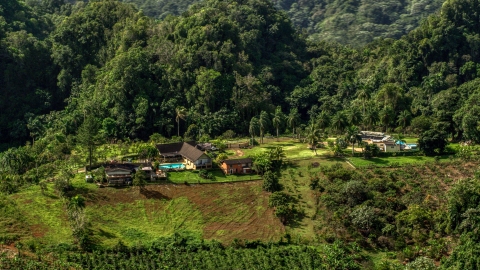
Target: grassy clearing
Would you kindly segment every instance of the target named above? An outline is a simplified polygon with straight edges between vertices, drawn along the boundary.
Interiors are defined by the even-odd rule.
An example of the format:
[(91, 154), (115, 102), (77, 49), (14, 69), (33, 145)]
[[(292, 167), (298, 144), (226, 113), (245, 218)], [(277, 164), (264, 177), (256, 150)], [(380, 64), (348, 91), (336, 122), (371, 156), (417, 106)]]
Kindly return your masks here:
[[(419, 156), (399, 156), (395, 157), (378, 157), (369, 159), (365, 159), (358, 157), (350, 157), (349, 160), (357, 167), (368, 166), (372, 165), (379, 166), (385, 166), (385, 167), (393, 165), (402, 165), (415, 163), (416, 164), (435, 161), (435, 157)], [(439, 161), (448, 161), (450, 160), (449, 156), (439, 156)]]
[[(307, 148), (307, 144), (292, 140), (287, 141), (274, 141), (257, 146), (250, 149), (240, 149), (241, 153), (245, 156), (253, 156), (257, 154), (265, 152), (277, 147), (282, 147), (286, 155), (286, 159), (293, 159), (314, 158), (315, 154), (314, 151)], [(238, 152), (230, 149), (226, 153), (232, 158), (238, 158)], [(322, 148), (317, 150), (317, 155), (323, 155), (328, 153), (328, 150)]]
[(190, 170), (175, 172), (168, 172), (168, 181), (174, 183), (182, 184), (186, 182), (191, 184), (196, 183), (216, 183), (231, 182), (253, 180), (260, 180), (261, 178), (260, 176), (255, 174), (241, 175), (225, 175), (222, 170), (217, 169), (207, 171), (211, 173), (215, 179), (205, 179), (200, 177), (199, 173)]
[(296, 242), (301, 243), (307, 243), (318, 240), (319, 235), (317, 233), (318, 228), (324, 226), (321, 219), (317, 219), (318, 212), (316, 200), (317, 200), (317, 194), (309, 188), (310, 180), (310, 175), (319, 173), (321, 169), (320, 167), (314, 168), (309, 165), (318, 162), (322, 166), (330, 166), (334, 164), (341, 164), (344, 168), (353, 169), (343, 160), (344, 159), (324, 156), (319, 156), (311, 159), (291, 161), (283, 172), (280, 181), (284, 188), (284, 191), (291, 195), (296, 201), (297, 206), (304, 211), (304, 217), (296, 222), (292, 223), (287, 226), (287, 232), (291, 234)]

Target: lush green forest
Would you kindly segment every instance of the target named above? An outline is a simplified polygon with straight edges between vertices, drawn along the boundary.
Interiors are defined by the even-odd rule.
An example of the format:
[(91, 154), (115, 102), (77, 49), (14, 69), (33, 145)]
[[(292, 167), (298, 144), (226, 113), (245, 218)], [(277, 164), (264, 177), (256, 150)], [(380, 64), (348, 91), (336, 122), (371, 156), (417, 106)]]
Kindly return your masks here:
[[(401, 2), (397, 4), (356, 2), (304, 3), (271, 2), (266, 0), (210, 0), (195, 4), (179, 16), (166, 16), (163, 10), (151, 14), (163, 20), (156, 20), (137, 10), (133, 5), (111, 0), (69, 3), (59, 0), (5, 0), (0, 5), (0, 150), (0, 192), (13, 195), (26, 185), (36, 185), (55, 175), (60, 192), (68, 192), (70, 187), (60, 185), (72, 178), (70, 170), (98, 145), (109, 142), (126, 142), (150, 139), (155, 142), (216, 138), (227, 138), (236, 134), (255, 137), (283, 133), (300, 135), (311, 145), (316, 145), (330, 135), (340, 139), (331, 144), (336, 156), (347, 143), (355, 146), (359, 129), (415, 134), (421, 151), (426, 155), (445, 154), (448, 142), (480, 142), (480, 87), (480, 22), (477, 15), (480, 3), (472, 0), (446, 0), (438, 13), (430, 16), (416, 27), (421, 17), (440, 7), (438, 2)], [(478, 250), (478, 187), (475, 175), (454, 185), (447, 180), (448, 189), (434, 205), (423, 200), (428, 194), (420, 191), (439, 192), (418, 182), (399, 181), (396, 174), (361, 176), (333, 168), (338, 175), (324, 168), (324, 178), (311, 188), (323, 194), (320, 200), (336, 221), (350, 217), (344, 226), (351, 231), (345, 241), (372, 239), (365, 246), (370, 249), (380, 246), (386, 250), (400, 250), (414, 258), (438, 247), (438, 254), (447, 254), (443, 241), (451, 236), (458, 240), (458, 245), (441, 267), (456, 269), (478, 268), (477, 256), (466, 256)], [(297, 248), (263, 250), (272, 256), (279, 254), (296, 254)], [(89, 264), (84, 257), (64, 258), (66, 263)], [(306, 257), (315, 268), (328, 257)], [(221, 250), (233, 256), (249, 256), (249, 250), (237, 251)], [(456, 155), (468, 161), (471, 152), (460, 150)], [(356, 48), (330, 41), (367, 45)], [(296, 27), (302, 26), (313, 38), (307, 38)], [(392, 199), (399, 194), (407, 196), (403, 202)], [(117, 256), (107, 250), (103, 259)], [(418, 175), (409, 175), (406, 179), (419, 180)], [(382, 17), (377, 8), (383, 9), (388, 16)], [(344, 200), (335, 194), (343, 194), (352, 200)], [(36, 262), (16, 261), (20, 266)], [(298, 263), (294, 259), (283, 266)], [(414, 245), (420, 246), (416, 252), (411, 250)], [(178, 2), (178, 12), (185, 7)], [(289, 12), (278, 11), (277, 5)], [(366, 182), (372, 185), (362, 189)], [(351, 264), (356, 267), (359, 259)]]
[[(310, 40), (336, 42), (357, 46), (362, 46), (379, 38), (399, 38), (417, 27), (421, 21), (439, 10), (443, 2), (442, 0), (404, 1), (332, 1), (318, 0), (306, 1), (284, 0), (273, 0), (275, 7), (286, 12), (295, 28), (307, 34)], [(179, 15), (188, 9), (188, 6), (202, 1), (192, 0), (174, 1), (164, 0), (160, 1), (154, 0), (123, 0), (123, 2), (132, 3), (147, 15), (157, 19), (163, 19), (169, 15)]]
[[(3, 4), (1, 40), (2, 58), (2, 95), (0, 127), (1, 143), (5, 145), (19, 144), (42, 137), (48, 132), (74, 136), (87, 118), (95, 118), (95, 126), (105, 139), (146, 138), (155, 132), (168, 137), (175, 134), (177, 112), (181, 109), (187, 117), (179, 122), (181, 132), (192, 138), (200, 133), (216, 136), (229, 129), (239, 134), (249, 134), (250, 119), (262, 111), (273, 114), (279, 105), (283, 114), (299, 119), (297, 125), (311, 120), (319, 124), (319, 128), (342, 133), (347, 126), (355, 125), (372, 129), (422, 132), (433, 129), (457, 140), (480, 140), (475, 119), (478, 115), (476, 104), (478, 29), (469, 14), (478, 7), (470, 1), (446, 1), (440, 14), (429, 17), (422, 25), (399, 40), (385, 39), (374, 42), (358, 50), (327, 42), (311, 43), (296, 32), (285, 13), (279, 12), (268, 1), (244, 2), (210, 1), (194, 6), (182, 15), (157, 22), (143, 15), (132, 6), (113, 1), (99, 1), (63, 5), (59, 2), (28, 2), (8, 1)], [(274, 125), (269, 125), (266, 132), (274, 133)], [(295, 125), (283, 126), (291, 131)], [(298, 108), (299, 117), (293, 115)]]

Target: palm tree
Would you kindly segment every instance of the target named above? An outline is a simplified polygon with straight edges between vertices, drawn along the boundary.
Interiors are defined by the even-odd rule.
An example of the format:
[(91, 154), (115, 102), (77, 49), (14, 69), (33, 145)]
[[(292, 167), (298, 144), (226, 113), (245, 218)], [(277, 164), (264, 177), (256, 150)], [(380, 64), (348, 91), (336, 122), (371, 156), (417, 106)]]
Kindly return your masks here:
[(263, 111), (260, 114), (259, 121), (258, 121), (260, 129), (261, 142), (263, 145), (263, 139), (265, 130), (268, 126), (269, 122), (269, 117), (267, 112)]
[(383, 125), (384, 126), (384, 130), (386, 133), (388, 125), (390, 124), (394, 113), (392, 108), (390, 107), (392, 106), (386, 106), (380, 111), (379, 115), (380, 121)]
[(354, 154), (354, 147), (355, 143), (360, 143), (362, 140), (362, 138), (360, 134), (359, 133), (359, 128), (356, 126), (351, 126), (347, 128), (346, 133), (346, 141), (350, 142), (352, 145), (352, 157)]
[(286, 156), (286, 155), (282, 147), (275, 147), (268, 152), (269, 156), (269, 157), (272, 161), (273, 166), (276, 168), (280, 168), (283, 162), (283, 160)]
[(175, 111), (176, 111), (176, 116), (175, 120), (177, 123), (177, 136), (180, 137), (179, 132), (179, 123), (180, 119), (185, 120), (185, 119), (187, 115), (187, 111), (185, 107), (181, 106), (177, 107)]
[(373, 126), (379, 121), (379, 117), (378, 112), (374, 107), (369, 107), (366, 111), (365, 115), (364, 116), (364, 120), (367, 124), (368, 125), (368, 129), (372, 129)]
[(404, 110), (399, 114), (397, 122), (400, 126), (402, 126), (403, 133), (405, 133), (405, 129), (407, 125), (407, 123), (410, 119), (411, 115), (409, 111), (408, 110)]
[(287, 118), (287, 122), (288, 126), (292, 128), (293, 135), (295, 136), (295, 129), (296, 125), (300, 122), (300, 115), (297, 108), (292, 108)]
[(276, 129), (277, 137), (277, 142), (279, 138), (279, 127), (281, 123), (282, 123), (285, 116), (284, 115), (282, 111), (280, 106), (277, 106), (276, 110), (275, 111), (274, 117), (272, 118), (272, 122)]
[(318, 127), (322, 129), (326, 129), (330, 124), (330, 118), (328, 114), (324, 111), (323, 110), (317, 118), (317, 123)]
[(344, 113), (342, 111), (338, 111), (333, 117), (331, 123), (331, 125), (336, 131), (341, 133), (347, 125), (347, 120)]
[(315, 155), (317, 155), (316, 148), (318, 144), (323, 138), (321, 131), (313, 121), (306, 127), (306, 138), (309, 145), (311, 146), (315, 153)]
[(347, 112), (347, 116), (349, 124), (352, 125), (358, 126), (362, 121), (362, 114), (357, 107), (351, 107), (351, 109)]
[(249, 133), (250, 133), (252, 137), (252, 141), (251, 144), (253, 145), (255, 140), (254, 139), (257, 129), (258, 131), (259, 124), (258, 119), (256, 117), (252, 117), (251, 121), (250, 122), (249, 129)]
[(357, 92), (357, 97), (362, 103), (362, 111), (364, 115), (365, 113), (365, 104), (369, 97), (368, 93), (365, 88), (364, 88)]

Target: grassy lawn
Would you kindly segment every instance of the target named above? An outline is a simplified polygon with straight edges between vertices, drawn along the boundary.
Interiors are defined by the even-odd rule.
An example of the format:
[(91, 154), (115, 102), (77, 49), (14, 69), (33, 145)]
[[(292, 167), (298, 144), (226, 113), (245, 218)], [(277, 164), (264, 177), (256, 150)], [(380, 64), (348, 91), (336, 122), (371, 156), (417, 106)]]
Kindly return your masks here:
[[(352, 157), (348, 158), (356, 167), (367, 166), (371, 165), (384, 166), (389, 166), (393, 164), (397, 164), (402, 165), (406, 164), (431, 162), (435, 161), (435, 157), (417, 156), (399, 156), (395, 157), (390, 157), (372, 158), (367, 160), (359, 157)], [(440, 161), (449, 161), (449, 156), (440, 156)]]
[[(286, 155), (286, 159), (292, 159), (315, 158), (315, 154), (313, 150), (308, 149), (306, 143), (301, 143), (295, 140), (288, 141), (280, 141), (278, 142), (274, 141), (257, 146), (250, 149), (240, 149), (244, 156), (253, 156), (260, 153), (268, 151), (277, 147), (282, 147)], [(238, 153), (232, 150), (233, 149), (228, 149), (226, 154), (230, 155), (230, 158), (239, 158)], [(322, 148), (317, 150), (317, 155), (323, 155), (329, 152), (327, 149)]]
[(188, 170), (177, 172), (168, 172), (168, 181), (170, 182), (182, 184), (186, 182), (189, 183), (211, 183), (230, 182), (250, 180), (260, 180), (261, 178), (260, 176), (255, 174), (241, 175), (226, 175), (219, 169), (212, 170), (207, 171), (212, 173), (215, 178), (213, 179), (205, 179), (199, 176), (199, 173), (194, 171)]

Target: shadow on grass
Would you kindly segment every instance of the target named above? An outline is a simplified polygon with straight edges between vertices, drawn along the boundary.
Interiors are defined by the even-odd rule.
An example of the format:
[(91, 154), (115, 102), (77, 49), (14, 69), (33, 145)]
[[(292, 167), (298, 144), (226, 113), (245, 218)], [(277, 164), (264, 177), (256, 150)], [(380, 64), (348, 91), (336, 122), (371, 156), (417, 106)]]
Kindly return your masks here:
[(151, 199), (166, 200), (170, 200), (171, 198), (159, 192), (154, 190), (150, 190), (146, 188), (140, 188), (140, 194), (144, 195), (147, 199)]
[(378, 158), (369, 158), (371, 159), (366, 159), (364, 160), (369, 161), (376, 164), (388, 164), (389, 162), (389, 161), (384, 159)]
[(103, 237), (110, 239), (116, 238), (116, 235), (109, 232), (102, 230), (104, 229), (99, 229), (98, 232), (98, 236)]

